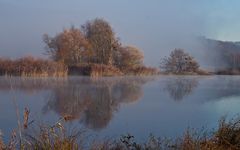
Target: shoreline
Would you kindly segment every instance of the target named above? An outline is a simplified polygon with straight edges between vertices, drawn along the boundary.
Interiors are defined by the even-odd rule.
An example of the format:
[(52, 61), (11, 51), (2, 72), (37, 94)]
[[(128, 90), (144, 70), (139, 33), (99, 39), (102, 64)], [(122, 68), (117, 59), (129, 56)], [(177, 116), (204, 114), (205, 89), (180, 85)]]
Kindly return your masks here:
[[(23, 123), (24, 128), (20, 129), (22, 134), (19, 138), (17, 130), (12, 132), (16, 136), (9, 139), (8, 143), (3, 136), (4, 133), (0, 132), (0, 149), (15, 149), (19, 148), (36, 149), (82, 149), (99, 150), (97, 149), (113, 150), (142, 149), (140, 150), (159, 149), (184, 149), (188, 150), (195, 149), (211, 149), (215, 150), (220, 149), (227, 149), (231, 150), (240, 149), (240, 121), (239, 116), (228, 120), (224, 117), (220, 118), (218, 122), (218, 126), (214, 129), (209, 129), (205, 127), (201, 129), (197, 129), (189, 127), (184, 131), (181, 135), (174, 138), (170, 137), (158, 137), (153, 134), (149, 134), (145, 141), (139, 142), (135, 136), (125, 132), (122, 136), (111, 139), (112, 138), (105, 138), (101, 140), (94, 139), (89, 141), (88, 137), (92, 136), (87, 134), (86, 135), (86, 131), (78, 130), (69, 134), (65, 134), (69, 132), (65, 128), (64, 124), (68, 122), (71, 118), (71, 116), (65, 116), (61, 118), (55, 123), (52, 125), (35, 125), (34, 127), (30, 127), (34, 125), (25, 122), (29, 114), (27, 109), (25, 107), (24, 124)], [(27, 128), (34, 128), (33, 132)]]

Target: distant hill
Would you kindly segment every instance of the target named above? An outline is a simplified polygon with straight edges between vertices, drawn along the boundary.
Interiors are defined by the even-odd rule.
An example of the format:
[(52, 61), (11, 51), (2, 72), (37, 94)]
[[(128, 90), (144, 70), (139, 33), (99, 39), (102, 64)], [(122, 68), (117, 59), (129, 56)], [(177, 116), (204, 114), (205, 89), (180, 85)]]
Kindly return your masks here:
[(205, 37), (202, 37), (198, 38), (201, 43), (202, 44), (209, 50), (211, 50), (223, 52), (240, 52), (240, 40), (239, 42), (223, 41), (211, 39), (203, 38)]
[(239, 46), (240, 46), (240, 42), (234, 42), (234, 44), (238, 45)]
[[(206, 54), (204, 59), (209, 63), (212, 68), (219, 69), (227, 68), (231, 67), (232, 63), (232, 56), (236, 56), (240, 54), (240, 42), (223, 41), (211, 39), (208, 39), (203, 37), (199, 37), (198, 40), (202, 48), (202, 49)], [(240, 63), (240, 60), (239, 61)]]

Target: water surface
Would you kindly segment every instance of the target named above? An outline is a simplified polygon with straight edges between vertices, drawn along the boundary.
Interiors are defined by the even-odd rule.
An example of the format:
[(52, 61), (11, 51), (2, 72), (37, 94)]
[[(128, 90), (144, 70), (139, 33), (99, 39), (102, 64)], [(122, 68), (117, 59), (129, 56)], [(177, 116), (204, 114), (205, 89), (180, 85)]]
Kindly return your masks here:
[(57, 79), (55, 78), (22, 78), (16, 77), (12, 78), (0, 77), (0, 128), (4, 135), (4, 140), (7, 140), (13, 129), (17, 129), (17, 118), (16, 111), (19, 110), (21, 119), (25, 107), (30, 108), (30, 120), (34, 120), (34, 124), (42, 123), (53, 124), (61, 117), (67, 115), (72, 116), (71, 120), (65, 126), (84, 129), (93, 136), (97, 138), (114, 137), (118, 137), (123, 134), (130, 133), (134, 135), (140, 140), (144, 139), (151, 133), (157, 136), (165, 136), (174, 137), (182, 134), (187, 127), (200, 128), (204, 126), (211, 129), (216, 127), (219, 119), (223, 116), (232, 117), (240, 113), (240, 77), (236, 76), (160, 76), (158, 77), (119, 77), (99, 78), (95, 79), (86, 77), (73, 77)]

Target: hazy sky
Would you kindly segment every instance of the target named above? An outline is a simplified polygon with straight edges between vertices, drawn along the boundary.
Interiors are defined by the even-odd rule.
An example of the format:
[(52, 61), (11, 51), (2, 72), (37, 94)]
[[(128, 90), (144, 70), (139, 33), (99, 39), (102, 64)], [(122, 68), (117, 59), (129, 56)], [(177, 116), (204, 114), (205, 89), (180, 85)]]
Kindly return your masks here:
[(53, 36), (64, 28), (74, 25), (77, 27), (83, 24), (88, 20), (98, 17), (106, 19), (111, 24), (118, 36), (125, 45), (134, 45), (140, 48), (144, 52), (146, 65), (157, 65), (160, 58), (168, 54), (170, 50), (176, 47), (185, 47), (192, 44), (189, 39), (195, 36), (203, 36), (223, 40), (227, 40), (240, 41), (240, 0), (117, 0), (40, 0), (0, 0), (0, 56), (14, 57), (18, 57), (26, 55), (43, 56), (44, 50), (44, 45), (42, 41), (42, 34), (47, 33)]

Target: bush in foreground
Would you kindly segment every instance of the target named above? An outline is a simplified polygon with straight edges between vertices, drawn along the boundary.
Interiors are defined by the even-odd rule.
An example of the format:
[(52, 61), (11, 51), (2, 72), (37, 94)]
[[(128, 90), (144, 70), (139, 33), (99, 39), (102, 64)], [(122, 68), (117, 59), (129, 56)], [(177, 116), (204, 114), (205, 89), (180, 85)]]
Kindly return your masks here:
[(26, 118), (24, 115), (24, 129), (20, 128), (23, 134), (20, 138), (14, 131), (9, 144), (4, 144), (2, 140), (0, 134), (0, 148), (5, 149), (15, 149), (19, 147), (21, 149), (27, 149), (66, 150), (84, 149), (97, 150), (146, 150), (177, 149), (190, 150), (196, 149), (203, 150), (236, 150), (240, 149), (240, 118), (233, 119), (229, 121), (225, 119), (220, 119), (218, 128), (214, 131), (201, 130), (187, 129), (185, 133), (181, 136), (173, 139), (169, 138), (157, 138), (152, 135), (150, 135), (147, 141), (143, 143), (138, 143), (134, 136), (127, 134), (123, 136), (117, 140), (91, 141), (86, 141), (86, 138), (84, 138), (84, 132), (73, 132), (69, 133), (66, 129), (63, 124), (71, 119), (71, 116), (64, 116), (52, 126), (40, 125), (42, 126), (37, 126), (37, 130), (33, 130), (36, 132), (28, 132), (31, 130), (28, 129), (29, 123), (26, 123)]

